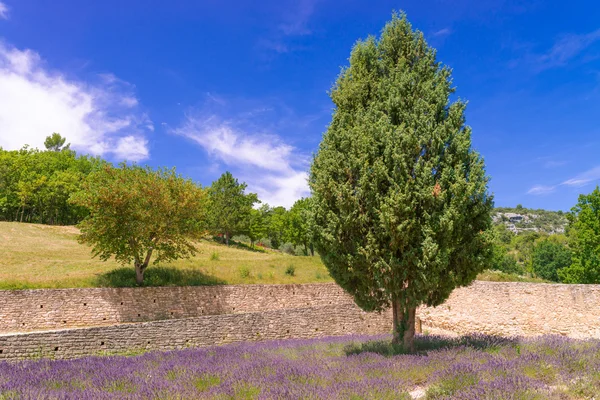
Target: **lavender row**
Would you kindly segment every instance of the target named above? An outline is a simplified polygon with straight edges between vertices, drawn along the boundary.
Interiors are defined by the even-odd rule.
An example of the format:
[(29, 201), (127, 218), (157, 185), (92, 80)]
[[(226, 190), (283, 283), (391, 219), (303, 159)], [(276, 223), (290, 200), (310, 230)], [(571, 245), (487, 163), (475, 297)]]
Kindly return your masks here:
[(417, 337), (419, 352), (409, 356), (390, 345), (388, 336), (353, 336), (307, 340), (293, 340), (235, 344), (215, 347), (164, 352), (153, 352), (135, 356), (88, 357), (75, 360), (43, 360), (0, 363), (0, 399), (298, 399), (410, 399), (424, 393), (427, 399), (579, 399), (591, 398), (600, 392), (600, 340), (583, 341), (551, 336), (534, 339), (510, 338), (477, 335), (457, 338), (434, 336)]

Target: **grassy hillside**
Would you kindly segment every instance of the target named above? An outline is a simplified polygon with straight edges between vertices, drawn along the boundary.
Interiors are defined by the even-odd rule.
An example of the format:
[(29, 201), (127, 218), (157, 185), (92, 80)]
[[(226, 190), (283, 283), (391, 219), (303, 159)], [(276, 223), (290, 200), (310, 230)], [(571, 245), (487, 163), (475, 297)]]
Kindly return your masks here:
[[(105, 262), (92, 258), (90, 248), (75, 241), (79, 231), (75, 227), (55, 226), (6, 222), (0, 222), (0, 289), (85, 287), (104, 286), (134, 286), (133, 266), (124, 268), (113, 260)], [(191, 285), (214, 284), (293, 283), (328, 282), (332, 281), (319, 257), (305, 257), (293, 256), (273, 251), (264, 253), (235, 247), (229, 247), (207, 240), (202, 240), (197, 245), (199, 252), (197, 256), (188, 260), (181, 260), (168, 264), (149, 267), (146, 273), (147, 285)], [(290, 269), (294, 269), (294, 275), (289, 274)]]
[[(90, 248), (77, 242), (78, 229), (71, 226), (54, 226), (8, 222), (0, 222), (0, 289), (51, 288), (94, 287), (102, 286), (113, 287), (123, 287), (136, 286), (133, 266), (121, 266), (113, 260), (105, 262), (92, 258)], [(210, 240), (203, 240), (197, 243), (198, 255), (188, 260), (179, 260), (172, 263), (149, 267), (145, 276), (145, 284), (151, 286), (180, 285), (304, 283), (327, 282), (333, 281), (319, 257), (293, 256), (276, 251), (261, 252), (238, 246), (226, 246)], [(540, 281), (494, 271), (487, 271), (479, 275), (478, 279), (492, 281)]]

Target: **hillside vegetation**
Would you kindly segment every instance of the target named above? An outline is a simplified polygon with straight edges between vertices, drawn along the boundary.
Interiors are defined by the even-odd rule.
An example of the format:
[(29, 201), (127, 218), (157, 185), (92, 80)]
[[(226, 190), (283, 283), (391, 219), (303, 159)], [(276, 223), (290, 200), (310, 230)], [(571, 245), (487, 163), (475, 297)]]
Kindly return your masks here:
[(544, 234), (551, 234), (564, 233), (568, 222), (565, 213), (561, 211), (552, 211), (541, 209), (528, 209), (519, 205), (516, 207), (498, 207), (493, 210), (492, 215), (495, 225), (504, 225), (514, 233), (519, 233), (529, 231), (538, 232)]
[[(0, 221), (0, 289), (99, 287), (121, 287), (136, 286), (134, 271), (130, 266), (123, 266), (112, 260), (105, 262), (91, 257), (90, 248), (77, 242), (78, 228), (71, 226), (54, 226)], [(153, 265), (147, 270), (146, 286), (178, 285), (245, 284), (283, 284), (333, 282), (319, 256), (294, 256), (274, 250), (251, 250), (245, 244), (227, 246), (206, 238), (196, 243), (199, 252), (197, 256), (158, 266)], [(540, 281), (494, 271), (485, 271), (477, 279), (492, 281)]]
[[(135, 286), (134, 268), (120, 265), (112, 259), (106, 262), (92, 258), (89, 247), (79, 244), (76, 239), (79, 232), (77, 228), (70, 226), (53, 226), (0, 221), (0, 289), (89, 287), (102, 286)], [(331, 282), (328, 272), (318, 256), (292, 256), (278, 251), (266, 250), (257, 251), (234, 245), (228, 247), (207, 239), (196, 243), (199, 253), (195, 257), (148, 268), (147, 286), (169, 285), (252, 284)]]

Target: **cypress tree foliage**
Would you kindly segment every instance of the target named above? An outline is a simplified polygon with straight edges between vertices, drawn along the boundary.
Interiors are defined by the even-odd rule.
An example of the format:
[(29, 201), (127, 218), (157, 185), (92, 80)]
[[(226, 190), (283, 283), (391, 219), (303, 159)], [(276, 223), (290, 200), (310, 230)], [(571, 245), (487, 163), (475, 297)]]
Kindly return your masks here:
[(415, 311), (418, 305), (436, 306), (444, 302), (455, 287), (468, 285), (487, 264), (492, 255), (491, 212), (493, 205), (482, 158), (471, 148), (471, 129), (465, 125), (465, 101), (450, 102), (449, 97), (453, 92), (450, 69), (437, 62), (435, 50), (428, 46), (421, 32), (413, 30), (405, 15), (394, 14), (383, 30), (379, 39), (373, 37), (357, 42), (351, 53), (349, 66), (342, 71), (330, 94), (336, 107), (330, 124), (312, 164), (309, 182), (313, 196), (312, 212), (315, 246), (335, 281), (354, 297), (355, 302), (365, 311), (378, 311), (393, 307), (394, 342), (401, 343), (409, 351), (414, 351)]

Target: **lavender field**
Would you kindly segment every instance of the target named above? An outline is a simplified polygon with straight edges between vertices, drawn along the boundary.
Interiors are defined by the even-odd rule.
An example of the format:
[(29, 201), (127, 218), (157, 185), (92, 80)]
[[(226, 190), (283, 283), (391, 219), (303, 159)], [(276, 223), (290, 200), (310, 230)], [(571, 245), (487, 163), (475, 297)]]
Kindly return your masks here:
[(0, 362), (0, 399), (358, 399), (593, 399), (600, 391), (600, 341), (579, 341), (553, 336), (535, 339), (503, 338), (480, 336), (453, 338), (422, 336), (418, 338), (419, 355), (399, 355), (389, 343), (389, 337), (352, 336), (314, 340), (294, 340), (236, 344), (217, 347), (165, 352), (153, 352), (131, 357), (119, 356), (91, 357), (65, 361), (39, 360), (14, 363)]

